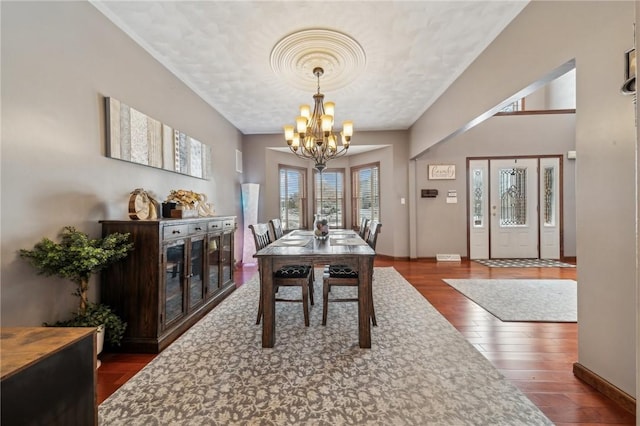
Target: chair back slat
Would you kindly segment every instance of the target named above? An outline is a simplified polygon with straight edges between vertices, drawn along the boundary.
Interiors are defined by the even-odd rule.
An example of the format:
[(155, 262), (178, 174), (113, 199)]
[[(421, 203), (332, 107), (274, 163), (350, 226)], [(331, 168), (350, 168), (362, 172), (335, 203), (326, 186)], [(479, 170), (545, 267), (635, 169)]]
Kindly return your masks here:
[(269, 232), (269, 225), (262, 223), (254, 224), (248, 225), (251, 230), (254, 238), (255, 247), (257, 252), (262, 249), (271, 243)]
[(282, 227), (281, 220), (277, 218), (275, 219), (270, 219), (269, 224), (272, 235), (274, 241), (281, 238), (284, 234)]
[(369, 219), (364, 217), (363, 217), (360, 224), (359, 232), (359, 236), (364, 239), (366, 239), (367, 235), (366, 235), (368, 223), (369, 223)]
[(370, 225), (369, 226), (369, 232), (366, 239), (367, 242), (370, 247), (375, 250), (377, 242), (377, 238), (379, 233), (382, 226), (382, 224), (376, 221), (371, 221)]

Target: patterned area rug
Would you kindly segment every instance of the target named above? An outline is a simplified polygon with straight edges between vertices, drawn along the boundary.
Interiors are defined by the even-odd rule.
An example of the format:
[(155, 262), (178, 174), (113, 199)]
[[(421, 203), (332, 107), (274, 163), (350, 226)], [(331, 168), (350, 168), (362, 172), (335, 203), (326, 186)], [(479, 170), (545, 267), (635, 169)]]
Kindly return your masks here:
[(546, 279), (542, 280), (530, 279), (444, 279), (445, 282), (498, 318), (503, 321), (571, 322), (577, 322), (577, 284), (575, 280), (559, 279)]
[(473, 261), (489, 267), (575, 267), (575, 265), (568, 263), (550, 259), (476, 259)]
[(301, 304), (277, 303), (276, 308), (276, 346), (270, 350), (261, 348), (261, 326), (255, 325), (259, 286), (256, 276), (233, 293), (99, 406), (99, 423), (105, 425), (469, 425), (552, 425), (549, 419), (515, 387), (507, 380), (393, 268), (375, 268), (373, 285), (378, 327), (372, 327), (372, 349), (358, 348), (357, 307), (355, 303), (330, 303), (327, 327), (321, 325), (322, 308), (321, 273), (317, 270), (315, 288), (316, 302), (311, 311), (311, 326), (304, 328)]

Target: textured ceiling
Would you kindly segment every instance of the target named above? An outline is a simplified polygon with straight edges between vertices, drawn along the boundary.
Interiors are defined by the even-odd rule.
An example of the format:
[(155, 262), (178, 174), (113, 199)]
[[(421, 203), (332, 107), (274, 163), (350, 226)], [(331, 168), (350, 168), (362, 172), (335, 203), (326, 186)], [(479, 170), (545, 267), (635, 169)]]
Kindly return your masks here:
[[(358, 130), (393, 130), (409, 128), (423, 113), (526, 5), (526, 1), (405, 1), (384, 2), (358, 1), (349, 2), (244, 1), (91, 1), (96, 7), (227, 119), (244, 134), (281, 133), (283, 124), (293, 124), (300, 104), (312, 104), (317, 82), (309, 70), (315, 57), (328, 66), (319, 84), (326, 100), (336, 102), (336, 123), (353, 119), (356, 136)], [(332, 56), (330, 49), (325, 53), (304, 55), (304, 60), (273, 59), (272, 52), (279, 42), (297, 31), (324, 29), (338, 32), (355, 41), (356, 45), (339, 45), (339, 49), (355, 51), (354, 56)], [(331, 74), (343, 70), (346, 65), (347, 71), (342, 77)], [(322, 82), (325, 78), (329, 86), (324, 91)], [(296, 77), (297, 70), (306, 75)]]

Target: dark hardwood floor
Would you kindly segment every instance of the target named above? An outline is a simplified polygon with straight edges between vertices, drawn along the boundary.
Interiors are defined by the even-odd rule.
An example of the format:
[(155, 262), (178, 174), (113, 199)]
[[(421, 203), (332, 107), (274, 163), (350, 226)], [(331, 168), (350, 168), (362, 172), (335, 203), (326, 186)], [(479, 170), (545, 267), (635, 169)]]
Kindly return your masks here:
[[(635, 425), (635, 417), (572, 375), (572, 364), (577, 361), (577, 323), (530, 323), (502, 322), (443, 282), (441, 278), (495, 278), (576, 279), (576, 268), (489, 268), (475, 262), (465, 261), (459, 262), (405, 261), (376, 258), (375, 266), (393, 266), (507, 378), (516, 386), (557, 425), (607, 425), (614, 424)], [(105, 353), (100, 356), (103, 365), (98, 369), (98, 402), (100, 403), (156, 356), (148, 354)], [(256, 273), (255, 266), (236, 270), (236, 282), (240, 286)]]

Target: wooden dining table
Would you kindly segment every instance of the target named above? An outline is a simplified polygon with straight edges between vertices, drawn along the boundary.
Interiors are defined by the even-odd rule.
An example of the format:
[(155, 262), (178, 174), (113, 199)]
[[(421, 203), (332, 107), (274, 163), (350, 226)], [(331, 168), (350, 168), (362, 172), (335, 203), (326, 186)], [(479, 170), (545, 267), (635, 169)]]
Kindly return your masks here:
[(358, 315), (359, 347), (364, 348), (371, 348), (371, 309), (368, 296), (371, 290), (375, 252), (355, 231), (347, 230), (331, 230), (328, 236), (324, 239), (314, 237), (313, 231), (296, 230), (273, 242), (266, 247), (258, 251), (254, 256), (258, 259), (261, 279), (260, 288), (263, 301), (262, 338), (262, 348), (273, 348), (276, 341), (275, 293), (273, 279), (274, 272), (285, 265), (298, 264), (321, 265), (336, 264), (346, 265), (357, 271), (359, 279), (358, 288)]

